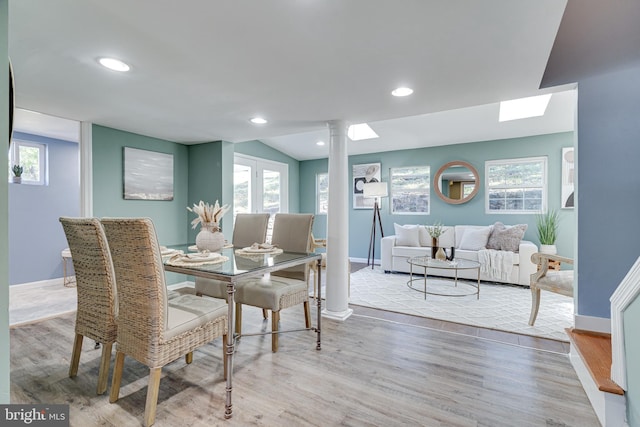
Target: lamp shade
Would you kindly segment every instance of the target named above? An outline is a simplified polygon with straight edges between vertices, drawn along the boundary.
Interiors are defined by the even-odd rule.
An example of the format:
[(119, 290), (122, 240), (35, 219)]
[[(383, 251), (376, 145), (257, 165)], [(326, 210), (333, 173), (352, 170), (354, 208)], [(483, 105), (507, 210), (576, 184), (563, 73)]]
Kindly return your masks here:
[(363, 187), (363, 196), (367, 198), (380, 197), (388, 197), (387, 186), (387, 182), (372, 182), (370, 183), (365, 183)]

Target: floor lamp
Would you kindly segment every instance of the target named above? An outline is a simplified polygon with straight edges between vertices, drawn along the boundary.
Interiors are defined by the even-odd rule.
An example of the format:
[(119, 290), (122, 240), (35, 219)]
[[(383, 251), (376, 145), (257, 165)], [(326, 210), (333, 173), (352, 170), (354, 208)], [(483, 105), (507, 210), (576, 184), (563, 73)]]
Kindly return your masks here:
[(374, 269), (376, 235), (376, 222), (380, 230), (380, 236), (384, 237), (381, 221), (379, 204), (381, 197), (388, 197), (387, 188), (387, 183), (383, 182), (372, 182), (370, 183), (365, 183), (363, 187), (363, 197), (368, 198), (374, 198), (373, 218), (371, 231), (367, 267), (370, 263)]

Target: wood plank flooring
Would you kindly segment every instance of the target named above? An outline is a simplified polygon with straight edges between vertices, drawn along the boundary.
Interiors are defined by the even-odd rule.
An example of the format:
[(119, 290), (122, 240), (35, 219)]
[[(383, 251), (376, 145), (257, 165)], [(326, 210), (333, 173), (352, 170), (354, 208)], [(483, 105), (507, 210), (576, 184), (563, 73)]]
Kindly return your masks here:
[[(240, 342), (234, 362), (233, 419), (224, 420), (225, 384), (222, 377), (221, 341), (217, 340), (195, 352), (193, 363), (187, 366), (183, 358), (168, 365), (162, 372), (156, 420), (156, 426), (445, 426), (599, 426), (597, 419), (566, 354), (538, 350), (404, 323), (376, 318), (375, 313), (354, 306), (355, 314), (344, 322), (323, 320), (323, 350), (315, 351), (315, 335), (311, 333), (281, 334), (279, 353), (272, 354), (270, 337), (244, 337)], [(11, 328), (11, 403), (69, 403), (71, 426), (134, 426), (142, 424), (149, 369), (130, 358), (126, 358), (119, 402), (108, 403), (108, 394), (97, 396), (95, 392), (101, 350), (94, 350), (92, 340), (85, 340), (77, 378), (67, 378), (73, 340), (73, 314), (66, 314), (59, 317)], [(243, 311), (244, 330), (269, 329), (271, 324), (262, 321), (260, 311), (247, 306)], [(304, 323), (301, 306), (282, 311), (282, 328), (301, 327)]]

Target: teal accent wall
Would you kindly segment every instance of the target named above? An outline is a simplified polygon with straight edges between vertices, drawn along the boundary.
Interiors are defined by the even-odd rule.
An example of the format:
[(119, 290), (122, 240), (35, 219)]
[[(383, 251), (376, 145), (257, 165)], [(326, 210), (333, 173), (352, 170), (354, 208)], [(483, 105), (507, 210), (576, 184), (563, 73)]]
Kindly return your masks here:
[[(0, 230), (0, 343), (4, 343), (0, 347), (0, 404), (10, 404), (10, 369), (9, 306), (8, 256), (9, 248), (8, 225), (8, 179), (0, 179)], [(8, 67), (8, 0), (0, 0), (0, 82), (7, 82), (9, 78)], [(8, 119), (9, 93), (7, 84), (0, 84), (0, 165), (8, 165)]]
[(305, 188), (300, 185), (300, 162), (284, 154), (283, 153), (268, 146), (259, 141), (248, 141), (234, 144), (234, 149), (236, 153), (242, 154), (259, 158), (288, 164), (289, 182), (289, 212), (291, 213), (308, 212), (306, 211), (301, 211), (300, 198), (301, 188)]
[[(218, 141), (209, 143), (193, 145), (188, 146), (188, 203), (189, 207), (202, 201), (213, 205), (217, 199), (220, 205), (233, 204), (233, 144), (225, 141)], [(230, 212), (221, 221), (222, 231), (229, 240), (231, 235), (233, 222)], [(191, 220), (195, 219), (196, 215), (188, 211), (189, 216), (188, 237), (188, 242), (193, 243), (200, 229), (199, 225), (194, 231), (190, 225)]]
[(640, 366), (637, 362), (640, 358), (640, 340), (638, 340), (638, 325), (640, 325), (640, 298), (637, 297), (623, 313), (624, 327), (626, 367), (627, 369), (627, 390), (626, 394), (627, 404), (627, 418), (629, 426), (640, 426)]
[[(394, 235), (394, 223), (427, 225), (439, 221), (447, 225), (467, 224), (472, 225), (490, 225), (499, 220), (508, 225), (529, 224), (524, 238), (539, 245), (536, 231), (534, 214), (485, 214), (485, 161), (529, 157), (547, 156), (548, 178), (548, 203), (550, 208), (558, 210), (560, 215), (559, 237), (556, 244), (559, 254), (570, 257), (574, 257), (575, 229), (575, 211), (571, 209), (561, 209), (561, 161), (562, 147), (574, 146), (574, 132), (545, 135), (406, 150), (384, 152), (349, 157), (350, 174), (354, 164), (381, 163), (381, 180), (388, 182), (390, 168), (421, 165), (429, 165), (432, 176), (445, 163), (456, 160), (467, 161), (477, 169), (480, 176), (480, 191), (471, 201), (458, 205), (444, 203), (431, 189), (430, 204), (430, 215), (390, 215), (389, 198), (382, 199), (381, 214), (384, 235)], [(352, 199), (349, 214), (349, 245), (349, 256), (356, 258), (367, 258), (373, 215), (372, 210), (353, 209)], [(300, 167), (300, 212), (315, 212), (315, 186), (316, 174), (328, 172), (328, 159), (301, 162)], [(326, 216), (319, 214), (314, 227), (314, 234), (319, 237), (326, 235)], [(376, 259), (380, 258), (379, 239), (376, 248)], [(349, 194), (352, 194), (351, 183), (345, 183), (349, 188)]]
[[(168, 141), (96, 125), (92, 126), (93, 187), (93, 214), (97, 217), (150, 217), (154, 223), (159, 242), (163, 245), (181, 244), (188, 241), (189, 212), (185, 209), (188, 205), (188, 189), (189, 155), (187, 146)], [(123, 147), (131, 147), (174, 155), (174, 200), (168, 201), (125, 200), (123, 196)], [(168, 273), (166, 277), (167, 283), (176, 283), (184, 280), (184, 276)]]

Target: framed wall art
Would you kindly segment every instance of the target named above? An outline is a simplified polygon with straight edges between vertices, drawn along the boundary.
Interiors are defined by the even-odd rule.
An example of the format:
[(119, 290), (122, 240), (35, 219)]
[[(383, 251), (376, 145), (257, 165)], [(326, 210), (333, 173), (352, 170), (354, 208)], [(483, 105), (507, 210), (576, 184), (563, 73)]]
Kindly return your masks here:
[(364, 184), (371, 182), (381, 182), (381, 163), (371, 163), (369, 164), (353, 165), (353, 209), (373, 209), (375, 200), (372, 198), (364, 198)]
[(130, 147), (124, 147), (123, 153), (124, 171), (124, 199), (129, 200), (155, 200), (170, 201), (174, 199), (173, 164), (173, 155), (171, 154), (157, 152), (132, 148)]
[(562, 170), (561, 203), (562, 209), (566, 208), (569, 209), (574, 208), (574, 194), (575, 190), (574, 186), (575, 172), (575, 155), (573, 147), (562, 147)]

